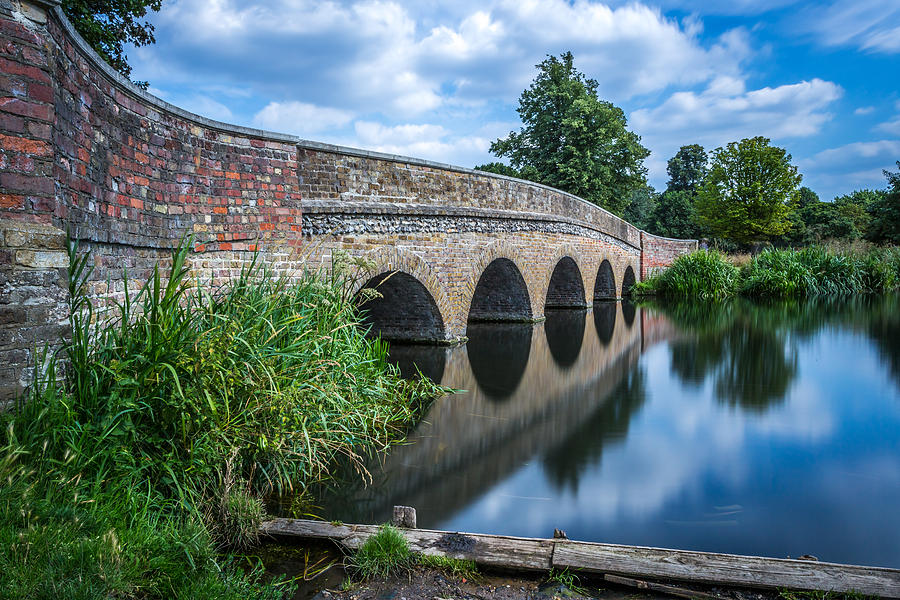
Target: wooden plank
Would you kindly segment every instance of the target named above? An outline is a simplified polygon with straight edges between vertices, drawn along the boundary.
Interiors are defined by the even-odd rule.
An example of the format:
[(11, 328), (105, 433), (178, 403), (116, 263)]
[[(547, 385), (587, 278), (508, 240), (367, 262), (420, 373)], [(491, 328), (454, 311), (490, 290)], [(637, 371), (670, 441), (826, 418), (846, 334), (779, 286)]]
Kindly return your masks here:
[(553, 567), (592, 572), (688, 581), (699, 583), (768, 588), (788, 588), (846, 592), (853, 591), (889, 598), (900, 598), (900, 571), (892, 569), (846, 565), (809, 561), (744, 556), (559, 540), (558, 539), (552, 559)]
[(604, 574), (604, 579), (612, 583), (633, 587), (638, 589), (655, 591), (682, 598), (693, 600), (725, 600), (721, 596), (659, 583), (638, 580), (631, 578), (608, 574)]
[[(552, 567), (623, 576), (683, 581), (706, 584), (769, 588), (809, 589), (842, 592), (852, 591), (889, 598), (900, 598), (900, 570), (809, 561), (745, 556), (572, 541), (563, 539), (552, 540), (414, 529), (400, 529), (413, 550), (420, 553), (472, 560), (487, 566), (528, 570), (548, 570)], [(355, 549), (379, 529), (374, 525), (349, 525), (297, 519), (276, 519), (263, 524), (261, 532), (268, 535), (334, 540), (349, 549)]]
[[(471, 560), (483, 565), (494, 567), (545, 571), (550, 569), (554, 541), (549, 540), (416, 529), (401, 529), (412, 550), (419, 553)], [(261, 532), (268, 535), (317, 539), (332, 539), (349, 549), (357, 549), (373, 534), (377, 532), (378, 527), (369, 525), (338, 525), (324, 522), (292, 519), (277, 519), (264, 523)]]

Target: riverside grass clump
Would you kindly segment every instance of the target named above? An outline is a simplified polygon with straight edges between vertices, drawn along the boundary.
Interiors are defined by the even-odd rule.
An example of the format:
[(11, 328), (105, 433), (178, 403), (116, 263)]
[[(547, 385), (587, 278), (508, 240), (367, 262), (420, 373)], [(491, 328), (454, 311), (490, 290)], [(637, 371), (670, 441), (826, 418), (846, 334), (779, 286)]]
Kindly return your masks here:
[(49, 375), (65, 370), (65, 378), (37, 377), (29, 396), (0, 418), (0, 598), (193, 598), (281, 598), (291, 586), (260, 582), (261, 568), (238, 569), (226, 553), (252, 542), (266, 495), (303, 490), (329, 477), (337, 458), (348, 459), (365, 475), (361, 457), (398, 439), (430, 399), (444, 391), (427, 380), (404, 382), (386, 360), (386, 345), (366, 338), (357, 325), (359, 314), (348, 294), (359, 266), (339, 256), (329, 275), (306, 273), (291, 281), (274, 276), (256, 262), (226, 288), (212, 293), (188, 278), (188, 241), (175, 252), (167, 275), (157, 268), (142, 289), (127, 294), (111, 313), (100, 315), (83, 291), (90, 275), (89, 259), (70, 244), (71, 339), (57, 357), (50, 357)]
[(811, 247), (801, 250), (767, 250), (754, 257), (741, 268), (732, 265), (728, 257), (715, 251), (700, 251), (678, 258), (668, 270), (636, 285), (633, 291), (636, 295), (656, 295), (673, 298), (721, 299), (737, 295), (762, 299), (797, 299), (869, 293), (882, 293), (896, 290), (900, 284), (900, 248), (874, 248), (863, 252), (843, 251), (833, 252), (821, 247)]

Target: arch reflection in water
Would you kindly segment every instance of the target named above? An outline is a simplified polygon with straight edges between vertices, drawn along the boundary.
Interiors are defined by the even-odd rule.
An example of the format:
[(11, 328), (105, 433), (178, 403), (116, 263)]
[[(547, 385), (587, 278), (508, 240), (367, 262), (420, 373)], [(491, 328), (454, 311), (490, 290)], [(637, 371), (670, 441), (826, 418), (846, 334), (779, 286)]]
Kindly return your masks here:
[(469, 312), (468, 321), (526, 321), (531, 319), (532, 314), (530, 300), (526, 284), (518, 268), (511, 260), (504, 258), (497, 258), (489, 264), (481, 275), (474, 291)]
[[(370, 335), (377, 336), (390, 340), (439, 340), (444, 338), (444, 324), (439, 310), (431, 295), (422, 283), (409, 274), (399, 271), (393, 271), (380, 274), (370, 279), (363, 287), (377, 290), (380, 297), (371, 298), (361, 303), (360, 308), (363, 314), (362, 324), (369, 329)], [(365, 292), (361, 291), (357, 295), (357, 299)]]
[(593, 297), (595, 301), (604, 300), (611, 300), (617, 297), (614, 272), (609, 261), (604, 259), (600, 265), (594, 289), (594, 293)]
[(623, 316), (626, 326), (630, 328), (633, 324), (635, 319), (636, 313), (636, 307), (634, 303), (627, 299), (622, 300), (622, 308)]
[(617, 303), (613, 302), (599, 302), (594, 304), (593, 309), (593, 314), (594, 322), (598, 337), (603, 346), (608, 346), (614, 334), (617, 314)]
[(505, 400), (515, 392), (519, 385), (528, 363), (531, 346), (533, 326), (529, 324), (511, 323), (469, 323), (467, 330), (468, 341), (465, 346), (473, 374), (480, 389), (492, 400)]
[(545, 308), (582, 308), (586, 306), (584, 285), (578, 264), (571, 257), (566, 256), (558, 261), (552, 273), (548, 287), (545, 303)]
[(546, 320), (544, 326), (545, 333), (550, 351), (554, 361), (560, 368), (565, 369), (572, 366), (578, 358), (581, 349), (584, 336), (586, 316), (586, 310), (568, 310), (552, 309), (545, 312)]
[(439, 385), (443, 379), (448, 350), (446, 346), (415, 344), (391, 343), (389, 348), (388, 361), (397, 365), (403, 378), (411, 380), (417, 378), (420, 373)]

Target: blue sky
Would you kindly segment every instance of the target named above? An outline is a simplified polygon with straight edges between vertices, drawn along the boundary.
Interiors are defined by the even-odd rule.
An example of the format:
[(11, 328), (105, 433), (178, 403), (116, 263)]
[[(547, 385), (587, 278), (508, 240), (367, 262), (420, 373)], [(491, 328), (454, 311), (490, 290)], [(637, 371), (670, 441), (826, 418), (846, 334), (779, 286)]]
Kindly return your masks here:
[(162, 11), (149, 17), (156, 28), (157, 45), (129, 50), (134, 79), (149, 80), (153, 93), (188, 110), (223, 121), (299, 135), (303, 138), (471, 166), (491, 160), (489, 142), (519, 127), (516, 103), (546, 55), (573, 51), (578, 69), (599, 81), (599, 95), (625, 109), (629, 124), (652, 153), (647, 161), (650, 183), (660, 190), (666, 185), (665, 163), (682, 144), (699, 143), (709, 149), (746, 137), (765, 135), (791, 153), (807, 184), (826, 200), (862, 187), (885, 188), (883, 169), (895, 169), (900, 156), (900, 0), (838, 0), (819, 2), (788, 0), (645, 0), (641, 2), (541, 0), (460, 0), (445, 3), (372, 0), (164, 0)]

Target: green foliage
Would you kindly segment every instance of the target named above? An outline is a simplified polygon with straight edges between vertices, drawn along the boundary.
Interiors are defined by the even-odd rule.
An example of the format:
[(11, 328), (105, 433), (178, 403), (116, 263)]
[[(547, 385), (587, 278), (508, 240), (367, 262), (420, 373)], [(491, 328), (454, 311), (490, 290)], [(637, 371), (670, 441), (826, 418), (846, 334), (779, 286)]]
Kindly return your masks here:
[(713, 152), (712, 165), (703, 186), (699, 189), (696, 207), (701, 223), (715, 235), (743, 243), (770, 239), (785, 233), (790, 226), (790, 217), (797, 194), (797, 188), (802, 178), (797, 172), (797, 168), (790, 164), (791, 156), (783, 149), (769, 145), (769, 140), (762, 136), (731, 143)]
[(384, 578), (407, 569), (413, 564), (414, 558), (410, 551), (407, 541), (401, 532), (393, 526), (386, 524), (380, 527), (377, 533), (369, 537), (349, 560), (349, 565), (361, 579), (368, 579), (374, 577)]
[(440, 570), (449, 575), (469, 579), (475, 579), (480, 575), (476, 564), (474, 560), (459, 559), (443, 556), (421, 554), (418, 562), (424, 566)]
[(626, 129), (626, 117), (621, 109), (597, 97), (597, 82), (576, 70), (572, 53), (567, 52), (559, 57), (551, 56), (536, 66), (539, 71), (532, 85), (521, 94), (517, 110), (523, 123), (522, 129), (492, 143), (491, 152), (500, 157), (508, 157), (513, 167), (524, 178), (562, 189), (619, 214), (627, 204), (630, 191), (644, 184), (646, 170), (642, 163), (650, 152), (640, 144), (640, 137)]
[(654, 212), (656, 208), (658, 196), (653, 188), (648, 185), (636, 187), (631, 193), (630, 198), (623, 214), (623, 218), (640, 229), (647, 231), (652, 231), (654, 227)]
[[(884, 173), (888, 181), (889, 188), (886, 193), (875, 199), (869, 204), (868, 209), (871, 216), (871, 226), (867, 236), (871, 240), (880, 243), (900, 244), (900, 170), (896, 174), (886, 170)], [(896, 164), (900, 169), (900, 160)]]
[(130, 76), (131, 68), (127, 61), (124, 49), (125, 44), (131, 44), (137, 47), (155, 43), (153, 25), (146, 21), (140, 21), (149, 11), (160, 11), (162, 0), (62, 0), (62, 9), (77, 31), (106, 62), (125, 77)]
[(766, 250), (757, 255), (741, 270), (731, 264), (725, 256), (715, 251), (700, 251), (679, 257), (668, 270), (635, 285), (633, 292), (638, 295), (657, 295), (672, 298), (727, 298), (738, 294), (750, 297), (796, 299), (826, 296), (845, 296), (854, 294), (891, 292), (900, 287), (900, 248), (877, 248), (863, 253), (850, 251), (832, 252), (822, 247), (811, 247), (799, 251), (789, 250)]
[(474, 169), (477, 170), (511, 177), (522, 178), (522, 174), (512, 167), (501, 162), (495, 161), (475, 166)]
[(635, 285), (632, 292), (636, 295), (657, 295), (675, 298), (721, 299), (735, 294), (739, 281), (740, 270), (729, 262), (725, 256), (714, 250), (701, 250), (678, 258), (668, 269), (661, 273)]
[(653, 225), (650, 231), (655, 234), (667, 237), (683, 239), (695, 239), (700, 237), (700, 230), (697, 224), (697, 217), (694, 205), (693, 192), (682, 190), (674, 191), (668, 190), (659, 196), (653, 216)]
[(692, 144), (681, 147), (673, 158), (669, 159), (667, 166), (667, 172), (670, 178), (667, 184), (667, 191), (679, 191), (696, 192), (703, 183), (708, 173), (708, 157), (703, 147), (697, 144)]
[[(256, 582), (258, 570), (246, 576), (215, 556), (216, 547), (239, 548), (252, 542), (263, 513), (259, 496), (275, 491), (305, 488), (328, 477), (337, 456), (358, 460), (359, 454), (395, 441), (438, 388), (428, 381), (404, 382), (386, 362), (386, 345), (366, 339), (358, 326), (357, 309), (346, 296), (351, 266), (339, 258), (329, 279), (309, 272), (292, 281), (275, 277), (257, 264), (248, 268), (227, 288), (210, 294), (200, 283), (187, 281), (187, 242), (175, 252), (166, 275), (157, 268), (139, 292), (127, 291), (124, 300), (101, 318), (82, 290), (90, 275), (88, 257), (70, 245), (71, 339), (65, 350), (69, 370), (64, 384), (51, 376), (36, 381), (30, 397), (12, 414), (0, 414), (0, 570), (14, 575), (0, 581), (0, 597), (71, 598), (276, 598), (282, 595)], [(58, 372), (53, 360), (48, 373)]]

